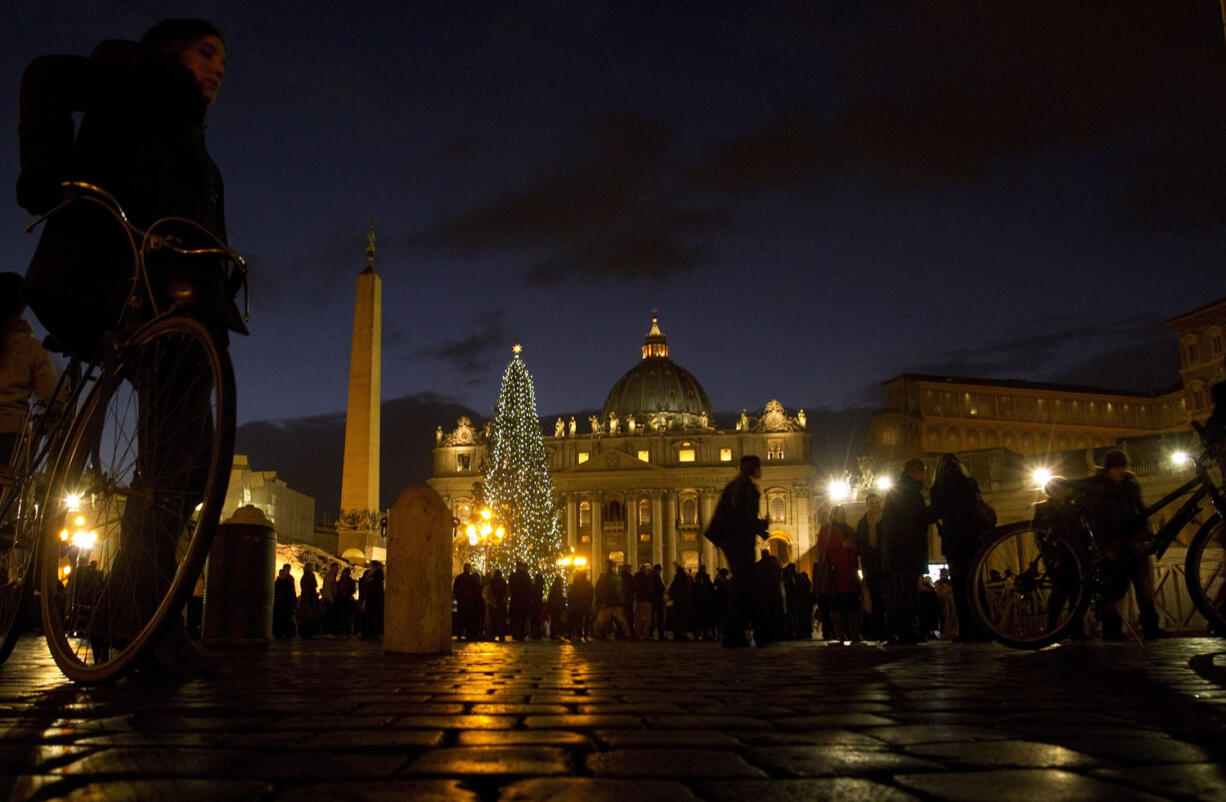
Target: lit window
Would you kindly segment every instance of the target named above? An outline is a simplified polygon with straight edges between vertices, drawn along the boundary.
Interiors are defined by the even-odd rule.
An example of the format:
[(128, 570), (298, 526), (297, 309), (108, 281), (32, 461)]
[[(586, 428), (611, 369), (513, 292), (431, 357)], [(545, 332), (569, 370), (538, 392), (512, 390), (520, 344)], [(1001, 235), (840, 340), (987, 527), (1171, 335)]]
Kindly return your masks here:
[(457, 454), (457, 470), (461, 472), (471, 471), (471, 454)]
[(579, 525), (582, 527), (590, 526), (591, 522), (591, 506), (589, 502), (585, 501), (580, 503), (578, 511)]
[(643, 523), (651, 523), (651, 505), (649, 500), (645, 499), (641, 499), (639, 503), (639, 520)]
[(691, 463), (695, 461), (695, 453), (694, 449), (680, 449), (678, 453), (678, 462)]
[(588, 461), (590, 456), (589, 452), (585, 451), (579, 451), (578, 454), (578, 464), (582, 464)]
[(732, 462), (732, 448), (720, 448), (720, 462)]
[(769, 506), (771, 521), (783, 521), (785, 518), (785, 503), (783, 498), (777, 496), (770, 499)]
[(768, 444), (767, 459), (770, 461), (780, 460), (784, 459), (784, 447), (782, 441), (772, 441)]
[(650, 454), (649, 450), (643, 449), (637, 450), (637, 456), (639, 460), (646, 462), (650, 462)]
[(639, 541), (645, 543), (651, 542), (651, 535), (646, 533), (641, 533), (639, 536)]
[(692, 525), (697, 523), (697, 504), (696, 499), (689, 497), (682, 500), (680, 512), (681, 514), (681, 523), (685, 525)]

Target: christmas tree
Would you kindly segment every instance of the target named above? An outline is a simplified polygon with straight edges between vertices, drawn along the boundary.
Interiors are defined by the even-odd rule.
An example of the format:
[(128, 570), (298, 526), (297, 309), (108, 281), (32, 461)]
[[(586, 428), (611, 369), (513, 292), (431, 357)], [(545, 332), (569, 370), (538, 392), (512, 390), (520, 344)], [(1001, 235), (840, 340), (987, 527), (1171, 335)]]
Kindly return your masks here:
[(492, 524), (505, 530), (501, 542), (482, 545), (483, 556), (488, 556), (486, 574), (500, 568), (506, 576), (518, 561), (524, 561), (533, 575), (544, 574), (549, 582), (560, 571), (557, 562), (563, 551), (562, 534), (556, 513), (547, 456), (537, 415), (532, 379), (520, 355), (521, 347), (516, 345), (512, 359), (505, 371), (487, 442), (484, 490), (484, 499), (492, 515)]

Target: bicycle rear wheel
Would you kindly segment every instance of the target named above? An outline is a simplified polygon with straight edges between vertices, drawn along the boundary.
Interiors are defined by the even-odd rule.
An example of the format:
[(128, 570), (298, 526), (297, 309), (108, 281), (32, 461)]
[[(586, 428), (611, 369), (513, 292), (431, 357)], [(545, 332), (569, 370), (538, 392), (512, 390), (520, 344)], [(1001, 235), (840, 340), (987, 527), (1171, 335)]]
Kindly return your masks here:
[(32, 483), (22, 483), (23, 477), (14, 477), (11, 484), (0, 491), (0, 664), (7, 660), (20, 636), (27, 630), (33, 595), (34, 575), (33, 569), (39, 530), (37, 523), (38, 511), (37, 496), (39, 488)]
[(1014, 648), (1037, 649), (1055, 642), (1072, 626), (1080, 623), (1091, 601), (1084, 559), (1078, 549), (1052, 530), (1024, 523), (997, 530), (984, 544), (977, 555), (969, 580), (968, 597), (972, 609), (983, 631), (999, 642)]
[(1226, 525), (1220, 516), (1215, 515), (1198, 530), (1189, 545), (1185, 563), (1186, 579), (1190, 595), (1197, 610), (1206, 618), (1211, 630), (1218, 635), (1226, 635)]
[(229, 356), (206, 326), (190, 317), (171, 317), (155, 322), (136, 334), (108, 360), (70, 432), (54, 473), (48, 497), (40, 560), (41, 608), (45, 636), (55, 661), (67, 676), (82, 683), (113, 680), (129, 668), (168, 626), (181, 625), (181, 609), (200, 574), (224, 501), (232, 461), (234, 429), (234, 380)]

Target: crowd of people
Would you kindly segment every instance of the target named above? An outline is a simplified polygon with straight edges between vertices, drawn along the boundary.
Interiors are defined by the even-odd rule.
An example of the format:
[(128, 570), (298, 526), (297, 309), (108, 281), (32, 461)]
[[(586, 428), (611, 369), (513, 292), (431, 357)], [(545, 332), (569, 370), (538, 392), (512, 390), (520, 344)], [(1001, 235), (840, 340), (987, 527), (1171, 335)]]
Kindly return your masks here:
[(305, 564), (296, 591), (290, 563), (283, 564), (274, 583), (273, 612), (273, 637), (280, 639), (292, 638), (296, 635), (304, 639), (320, 636), (348, 638), (355, 635), (370, 641), (382, 637), (384, 614), (384, 572), (380, 561), (373, 561), (356, 579), (352, 568), (331, 563), (323, 569), (322, 582), (316, 572), (317, 565), (310, 562)]
[[(547, 584), (543, 575), (532, 576), (523, 562), (517, 563), (508, 578), (497, 569), (484, 577), (467, 562), (453, 583), (454, 608), (453, 633), (463, 640), (565, 639), (578, 642), (615, 638), (619, 640), (721, 640), (727, 628), (731, 577), (728, 568), (720, 568), (713, 578), (703, 564), (693, 572), (678, 564), (666, 581), (662, 565), (643, 563), (636, 569), (610, 560), (593, 585), (585, 570), (575, 571), (568, 582), (560, 575)], [(758, 587), (754, 602), (762, 620), (770, 619), (771, 640), (812, 638), (814, 601), (808, 576), (793, 565), (782, 566), (774, 555), (764, 551), (756, 572)]]

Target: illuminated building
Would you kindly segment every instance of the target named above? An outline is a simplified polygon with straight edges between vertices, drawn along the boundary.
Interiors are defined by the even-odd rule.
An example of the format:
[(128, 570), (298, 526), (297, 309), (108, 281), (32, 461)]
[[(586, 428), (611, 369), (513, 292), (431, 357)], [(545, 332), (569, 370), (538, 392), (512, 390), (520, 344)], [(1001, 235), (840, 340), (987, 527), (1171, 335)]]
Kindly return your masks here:
[[(677, 562), (692, 570), (703, 563), (711, 573), (725, 562), (702, 534), (725, 484), (735, 477), (742, 455), (762, 457), (762, 516), (771, 518), (769, 547), (784, 563), (794, 561), (808, 571), (815, 532), (810, 500), (815, 478), (803, 409), (792, 416), (775, 400), (757, 416), (745, 412), (728, 428), (717, 428), (708, 397), (696, 378), (670, 359), (666, 338), (654, 318), (641, 350), (642, 359), (614, 384), (599, 415), (582, 422), (569, 415), (558, 418), (544, 440), (566, 545), (600, 571), (607, 557), (629, 566), (645, 562), (666, 566), (666, 577)], [(485, 433), (463, 417), (450, 433), (437, 429), (433, 477), (429, 482), (453, 511), (460, 538), (466, 524), (477, 515), (473, 486), (481, 479), (486, 454)]]

